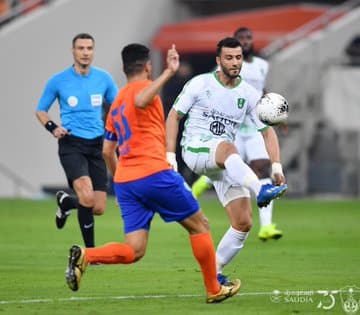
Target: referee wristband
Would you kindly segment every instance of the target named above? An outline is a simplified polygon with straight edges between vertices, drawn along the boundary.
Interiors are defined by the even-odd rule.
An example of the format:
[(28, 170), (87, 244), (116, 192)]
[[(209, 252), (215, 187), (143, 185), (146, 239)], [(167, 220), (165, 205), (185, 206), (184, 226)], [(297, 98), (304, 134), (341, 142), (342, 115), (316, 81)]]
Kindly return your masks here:
[(53, 133), (53, 132), (58, 126), (51, 120), (50, 120), (44, 125), (47, 130), (51, 133)]

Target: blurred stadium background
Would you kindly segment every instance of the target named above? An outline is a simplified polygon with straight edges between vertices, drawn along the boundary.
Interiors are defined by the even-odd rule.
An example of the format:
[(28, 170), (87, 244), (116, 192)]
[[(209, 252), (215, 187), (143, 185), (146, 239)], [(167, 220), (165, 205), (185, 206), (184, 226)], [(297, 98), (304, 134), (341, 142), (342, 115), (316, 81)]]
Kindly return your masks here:
[[(21, 197), (40, 198), (55, 189), (66, 186), (66, 181), (57, 156), (57, 143), (39, 125), (34, 115), (37, 102), (48, 77), (72, 63), (71, 40), (79, 31), (94, 34), (96, 45), (94, 64), (107, 69), (121, 86), (124, 82), (120, 54), (122, 47), (130, 42), (141, 42), (154, 48), (153, 60), (156, 74), (160, 71), (163, 64), (163, 51), (173, 42), (177, 45), (183, 60), (190, 64), (194, 74), (211, 70), (214, 64), (215, 45), (221, 37), (230, 36), (236, 27), (246, 25), (253, 29), (256, 48), (270, 63), (271, 68), (268, 80), (268, 91), (275, 91), (286, 96), (290, 104), (289, 134), (285, 135), (279, 130), (281, 141), (283, 162), (289, 186), (289, 197), (322, 196), (359, 198), (360, 194), (360, 63), (359, 39), (360, 35), (360, 1), (276, 1), (244, 0), (240, 1), (220, 0), (155, 0), (149, 1), (103, 0), (58, 0), (46, 1), (24, 0), (20, 1), (0, 0), (0, 87), (1, 91), (0, 130), (1, 155), (0, 162), (0, 197)], [(184, 176), (190, 181), (194, 180), (191, 173), (184, 171)], [(50, 115), (58, 117), (55, 108)]]

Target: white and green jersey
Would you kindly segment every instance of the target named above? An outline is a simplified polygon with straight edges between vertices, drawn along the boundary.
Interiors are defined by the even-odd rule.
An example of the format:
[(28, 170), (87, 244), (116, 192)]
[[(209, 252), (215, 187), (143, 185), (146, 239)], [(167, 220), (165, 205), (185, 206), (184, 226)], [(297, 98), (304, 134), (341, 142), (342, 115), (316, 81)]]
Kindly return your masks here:
[(260, 92), (262, 93), (265, 87), (266, 82), (266, 78), (269, 70), (269, 65), (267, 61), (261, 58), (257, 57), (254, 56), (250, 62), (244, 61), (243, 62), (241, 70), (240, 75), (244, 80), (254, 87)]
[(227, 140), (233, 142), (240, 124), (244, 121), (248, 116), (259, 131), (267, 127), (258, 118), (255, 111), (257, 101), (258, 101), (262, 94), (249, 84), (242, 80), (235, 86), (231, 88), (225, 86), (219, 81), (216, 71), (209, 73), (203, 74), (196, 76), (187, 83), (175, 101), (174, 108), (177, 112), (184, 115), (188, 114), (185, 124), (181, 144), (183, 146), (187, 146), (187, 144), (194, 140), (207, 141), (215, 138)]
[[(250, 62), (243, 61), (241, 70), (240, 74), (241, 78), (251, 85), (256, 89), (262, 94), (264, 90), (267, 76), (269, 69), (269, 65), (267, 61), (259, 57), (253, 56)], [(256, 128), (252, 124), (248, 119), (240, 126), (240, 131), (244, 133), (257, 132)]]

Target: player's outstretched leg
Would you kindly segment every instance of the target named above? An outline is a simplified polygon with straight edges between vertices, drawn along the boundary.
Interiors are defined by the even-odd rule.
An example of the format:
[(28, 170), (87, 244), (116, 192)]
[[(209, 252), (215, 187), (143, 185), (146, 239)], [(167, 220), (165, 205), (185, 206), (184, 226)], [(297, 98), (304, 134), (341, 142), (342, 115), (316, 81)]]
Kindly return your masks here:
[(79, 246), (75, 245), (73, 245), (70, 249), (68, 267), (67, 265), (66, 274), (66, 281), (68, 286), (71, 290), (76, 291), (79, 289), (81, 278), (87, 266), (87, 263), (85, 259), (85, 249), (84, 249)]

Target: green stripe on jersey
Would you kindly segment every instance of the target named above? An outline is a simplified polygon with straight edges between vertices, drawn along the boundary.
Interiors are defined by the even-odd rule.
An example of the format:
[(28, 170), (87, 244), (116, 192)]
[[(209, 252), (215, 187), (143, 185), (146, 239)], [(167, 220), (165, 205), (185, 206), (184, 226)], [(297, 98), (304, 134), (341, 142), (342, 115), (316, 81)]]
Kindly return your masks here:
[(203, 147), (195, 148), (187, 146), (186, 149), (188, 151), (195, 153), (209, 153), (210, 151), (210, 149), (206, 147)]

